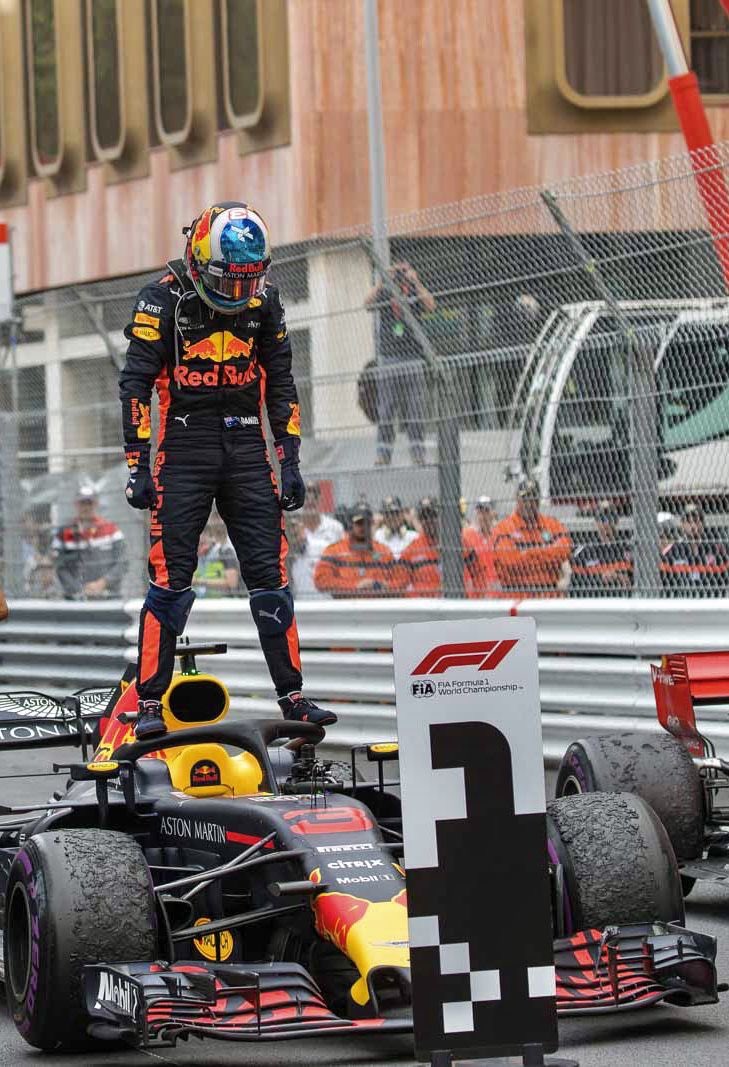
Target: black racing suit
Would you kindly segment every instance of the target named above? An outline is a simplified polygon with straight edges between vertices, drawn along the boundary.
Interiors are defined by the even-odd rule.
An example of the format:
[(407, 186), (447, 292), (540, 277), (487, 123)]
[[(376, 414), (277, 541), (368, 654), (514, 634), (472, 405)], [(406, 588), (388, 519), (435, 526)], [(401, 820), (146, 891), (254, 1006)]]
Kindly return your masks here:
[(299, 445), (300, 423), (297, 394), (291, 371), (291, 349), (278, 290), (269, 286), (236, 316), (215, 313), (202, 302), (189, 281), (182, 261), (173, 261), (162, 280), (144, 287), (137, 298), (132, 321), (124, 332), (130, 343), (120, 381), (126, 454), (130, 466), (147, 461), (150, 445), (150, 403), (153, 386), (159, 397), (159, 434), (153, 475), (158, 504), (151, 514), (149, 569), (151, 587), (141, 613), (137, 686), (140, 699), (159, 699), (171, 683), (176, 637), (181, 634), (194, 597), (190, 587), (197, 562), (198, 543), (215, 501), (237, 555), (273, 683), (279, 696), (301, 689), (299, 642), (285, 567), (287, 548), (275, 477), (270, 465), (262, 425), (264, 403), (278, 450)]

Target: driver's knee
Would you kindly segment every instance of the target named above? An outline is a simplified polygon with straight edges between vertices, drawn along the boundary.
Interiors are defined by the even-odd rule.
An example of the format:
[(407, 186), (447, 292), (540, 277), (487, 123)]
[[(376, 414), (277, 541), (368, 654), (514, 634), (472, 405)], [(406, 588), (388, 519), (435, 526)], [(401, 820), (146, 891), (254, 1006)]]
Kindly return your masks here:
[(251, 591), (249, 599), (251, 612), (259, 633), (263, 637), (272, 637), (287, 633), (294, 620), (294, 608), (293, 597), (290, 588), (286, 586), (278, 589), (270, 590), (259, 589)]
[(190, 588), (179, 590), (170, 589), (155, 585), (150, 585), (143, 606), (157, 618), (159, 622), (176, 636), (180, 636), (183, 632), (195, 598), (195, 592)]

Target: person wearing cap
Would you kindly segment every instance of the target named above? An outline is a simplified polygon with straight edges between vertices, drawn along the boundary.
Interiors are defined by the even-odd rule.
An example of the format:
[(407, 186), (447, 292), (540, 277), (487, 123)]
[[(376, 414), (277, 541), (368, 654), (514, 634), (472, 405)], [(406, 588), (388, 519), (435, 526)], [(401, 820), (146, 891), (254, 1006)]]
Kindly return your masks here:
[(568, 580), (572, 541), (568, 531), (558, 519), (540, 512), (540, 489), (535, 479), (523, 478), (518, 487), (515, 512), (495, 525), (492, 535), (495, 569), (504, 594), (521, 596), (552, 596), (561, 594)]
[(93, 487), (87, 485), (80, 488), (76, 500), (76, 520), (56, 531), (52, 544), (52, 554), (58, 579), (66, 599), (82, 600), (120, 597), (122, 581), (127, 569), (127, 555), (124, 535), (117, 525), (99, 515), (97, 495)]
[(595, 511), (596, 533), (574, 549), (572, 560), (572, 576), (570, 584), (570, 593), (581, 596), (617, 596), (623, 594), (632, 587), (633, 560), (631, 548), (627, 540), (620, 536), (618, 525), (619, 516), (611, 500), (604, 499), (599, 502)]
[(702, 510), (697, 504), (690, 503), (683, 510), (680, 523), (680, 536), (664, 549), (661, 556), (661, 572), (664, 589), (676, 595), (694, 597), (726, 595), (729, 572), (729, 555), (725, 546), (707, 533)]
[(463, 539), (464, 547), (475, 553), (479, 561), (481, 574), (485, 580), (485, 585), (479, 589), (473, 589), (473, 596), (486, 596), (498, 587), (498, 582), (494, 565), (493, 546), (491, 536), (492, 530), (497, 517), (492, 498), (486, 495), (482, 495), (477, 499), (474, 509), (474, 519), (472, 524), (465, 525), (463, 531)]
[[(408, 576), (407, 597), (439, 597), (443, 595), (440, 541), (439, 504), (435, 498), (425, 497), (418, 503), (416, 515), (422, 532), (402, 553), (400, 561), (407, 569)], [(471, 598), (483, 596), (488, 587), (488, 580), (478, 553), (468, 545), (463, 537), (464, 588), (467, 596)]]
[(399, 496), (388, 496), (383, 500), (380, 510), (382, 518), (382, 524), (375, 530), (374, 539), (379, 543), (385, 544), (390, 550), (397, 561), (402, 553), (418, 536), (417, 532), (408, 526), (404, 521), (403, 506)]
[(321, 488), (318, 482), (307, 483), (305, 504), (301, 512), (292, 518), (291, 527), (289, 571), (296, 596), (323, 596), (314, 583), (314, 570), (324, 551), (331, 545), (341, 540), (344, 535), (344, 526), (337, 518), (321, 510)]
[(366, 503), (359, 503), (352, 508), (349, 517), (347, 534), (340, 540), (326, 549), (314, 570), (314, 582), (317, 589), (336, 598), (351, 597), (379, 597), (395, 595), (404, 587), (404, 573), (395, 560), (389, 548), (373, 539), (373, 512)]

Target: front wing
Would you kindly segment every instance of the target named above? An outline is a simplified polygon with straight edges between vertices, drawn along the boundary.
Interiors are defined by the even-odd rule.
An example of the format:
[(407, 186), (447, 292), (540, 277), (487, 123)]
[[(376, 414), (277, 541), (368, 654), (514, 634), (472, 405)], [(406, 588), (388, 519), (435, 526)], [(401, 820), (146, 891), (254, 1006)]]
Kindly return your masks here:
[[(297, 964), (276, 963), (247, 965), (181, 962), (172, 964), (140, 963), (86, 966), (84, 976), (86, 1007), (91, 1020), (90, 1033), (102, 1039), (124, 1039), (135, 1045), (170, 1044), (187, 1035), (244, 1041), (368, 1032), (406, 1032), (412, 1029), (411, 1017), (348, 1020), (335, 1015), (327, 1006), (319, 988), (305, 969)], [(582, 932), (555, 942), (556, 997), (558, 1014), (579, 1015), (642, 1008), (662, 1000), (683, 1006), (716, 1003), (718, 995), (715, 965), (716, 939), (664, 924), (645, 924)]]

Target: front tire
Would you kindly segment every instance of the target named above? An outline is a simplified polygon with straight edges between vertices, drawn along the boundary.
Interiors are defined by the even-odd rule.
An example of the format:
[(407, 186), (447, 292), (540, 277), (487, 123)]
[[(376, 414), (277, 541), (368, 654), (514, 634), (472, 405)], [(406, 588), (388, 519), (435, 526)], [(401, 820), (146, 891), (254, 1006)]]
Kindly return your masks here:
[(563, 865), (571, 919), (571, 932), (593, 928), (601, 930), (613, 925), (659, 921), (684, 923), (685, 914), (680, 877), (674, 853), (664, 827), (648, 804), (635, 795), (592, 793), (556, 799), (547, 805), (548, 825), (553, 848)]
[(139, 844), (124, 834), (109, 831), (61, 829), (33, 836), (19, 851), (10, 870), (5, 904), (5, 981), (8, 1006), (18, 1031), (29, 1044), (44, 1051), (100, 1047), (87, 1033), (88, 1017), (85, 1010), (82, 979), (84, 965), (102, 962), (153, 961), (157, 944), (155, 911), (149, 871)]

